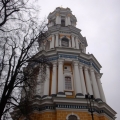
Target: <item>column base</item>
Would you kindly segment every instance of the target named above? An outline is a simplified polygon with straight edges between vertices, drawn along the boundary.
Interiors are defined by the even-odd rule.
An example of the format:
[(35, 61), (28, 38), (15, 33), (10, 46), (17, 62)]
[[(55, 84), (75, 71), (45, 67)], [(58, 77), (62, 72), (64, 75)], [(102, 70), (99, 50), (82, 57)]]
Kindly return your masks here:
[(102, 103), (103, 102), (102, 99), (98, 98), (96, 98), (95, 101), (99, 103)]
[(85, 98), (85, 96), (81, 93), (77, 93), (76, 96), (76, 98)]
[(41, 99), (41, 96), (40, 95), (36, 95), (34, 96), (33, 97), (33, 98), (37, 98)]
[(56, 97), (58, 95), (54, 94), (51, 94), (52, 97)]
[(52, 97), (53, 96), (44, 95), (43, 97), (42, 95), (42, 100), (47, 99), (51, 99)]
[(57, 95), (57, 97), (66, 97), (65, 93), (63, 92), (58, 92)]

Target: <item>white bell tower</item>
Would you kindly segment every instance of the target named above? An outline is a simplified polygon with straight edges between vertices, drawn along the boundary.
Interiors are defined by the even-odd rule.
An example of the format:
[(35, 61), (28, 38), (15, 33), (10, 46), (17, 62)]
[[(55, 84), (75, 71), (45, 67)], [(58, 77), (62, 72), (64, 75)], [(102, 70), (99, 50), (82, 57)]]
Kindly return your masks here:
[[(48, 30), (45, 34), (49, 35), (44, 39), (44, 43), (40, 45), (40, 40), (38, 40), (39, 45), (39, 52), (33, 58), (40, 60), (43, 55), (47, 57), (49, 62), (52, 64), (52, 67), (48, 66), (44, 67), (32, 65), (32, 69), (40, 68), (39, 71), (36, 71), (37, 77), (36, 81), (44, 81), (44, 83), (35, 85), (36, 92), (31, 101), (31, 111), (30, 115), (36, 116), (32, 120), (70, 120), (91, 120), (90, 114), (92, 109), (92, 113), (94, 120), (115, 120), (116, 112), (107, 104), (101, 82), (102, 73), (100, 71), (101, 67), (102, 67), (93, 54), (86, 54), (86, 47), (88, 46), (86, 38), (82, 36), (80, 29), (76, 28), (76, 24), (77, 20), (75, 16), (74, 16), (69, 8), (63, 8), (57, 7), (53, 12), (48, 15)], [(86, 94), (91, 96), (95, 99), (91, 101), (93, 104), (92, 108), (89, 108), (89, 104), (85, 96)], [(46, 78), (43, 74), (42, 78), (41, 68), (42, 69), (46, 70)]]

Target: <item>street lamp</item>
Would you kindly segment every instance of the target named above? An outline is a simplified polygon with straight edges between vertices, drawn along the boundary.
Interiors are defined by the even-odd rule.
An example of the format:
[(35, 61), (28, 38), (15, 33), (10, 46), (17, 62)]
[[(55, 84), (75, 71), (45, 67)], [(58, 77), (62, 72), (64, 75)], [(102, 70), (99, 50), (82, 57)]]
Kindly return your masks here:
[(85, 94), (85, 97), (87, 100), (88, 111), (91, 113), (92, 120), (94, 120), (93, 114), (94, 110), (94, 96), (89, 94), (89, 92), (86, 96)]

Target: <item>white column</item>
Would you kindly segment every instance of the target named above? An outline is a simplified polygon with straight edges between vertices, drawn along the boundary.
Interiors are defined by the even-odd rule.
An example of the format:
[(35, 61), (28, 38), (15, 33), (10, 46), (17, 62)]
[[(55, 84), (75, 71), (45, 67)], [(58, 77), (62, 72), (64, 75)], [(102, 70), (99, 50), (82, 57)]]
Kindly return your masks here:
[(61, 46), (61, 38), (59, 41), (59, 46)]
[(46, 79), (45, 78), (43, 74), (42, 75), (43, 71), (43, 66), (40, 64), (39, 68), (40, 66), (39, 71), (39, 73), (37, 77), (36, 91), (36, 95), (40, 96), (44, 96), (43, 95), (44, 87), (43, 89), (44, 81), (42, 81)]
[(69, 47), (71, 47), (71, 40), (69, 40)]
[(52, 81), (51, 94), (53, 95), (57, 94), (56, 93), (57, 79), (56, 81), (57, 77), (56, 78), (57, 71), (56, 73), (57, 69), (57, 63), (55, 62), (54, 61), (53, 66), (52, 77)]
[(50, 42), (50, 49), (52, 49), (52, 39)]
[(78, 95), (82, 94), (82, 88), (79, 74), (78, 61), (74, 61), (74, 75), (75, 81), (76, 95), (80, 96)]
[(79, 67), (80, 77), (82, 88), (83, 94), (86, 95), (87, 93), (86, 94), (86, 89), (84, 77), (83, 72), (82, 65), (79, 64)]
[(55, 46), (58, 47), (58, 34), (56, 34), (56, 42)]
[(76, 44), (76, 48), (79, 49), (78, 38), (76, 36), (75, 40)]
[(56, 24), (60, 24), (60, 18), (58, 14), (57, 13), (56, 20)]
[(71, 25), (70, 16), (67, 17), (68, 25)]
[(48, 96), (49, 94), (49, 87), (50, 75), (50, 69), (48, 65), (46, 68), (46, 79), (44, 83), (44, 90), (43, 94), (44, 96)]
[(83, 50), (84, 53), (86, 53), (86, 47), (84, 47)]
[(88, 72), (88, 68), (86, 66), (84, 69), (86, 82), (87, 88), (87, 93), (90, 93), (88, 94), (93, 95), (92, 87), (91, 84), (90, 77)]
[(90, 68), (91, 79), (92, 81), (94, 94), (95, 98), (100, 98), (100, 94), (98, 88), (97, 82), (95, 76), (94, 69), (92, 68)]
[(102, 84), (100, 80), (100, 76), (101, 75), (97, 74), (97, 81), (100, 94), (101, 98), (103, 102), (107, 102), (106, 101), (104, 93), (102, 86)]
[(63, 60), (58, 60), (58, 93), (64, 93), (64, 87), (63, 74)]
[(68, 20), (66, 15), (65, 20), (65, 26), (68, 26)]
[(72, 47), (75, 48), (75, 42), (73, 34), (72, 37)]
[(61, 16), (59, 16), (59, 24), (61, 24)]
[(52, 48), (54, 48), (54, 35), (52, 35), (51, 47)]

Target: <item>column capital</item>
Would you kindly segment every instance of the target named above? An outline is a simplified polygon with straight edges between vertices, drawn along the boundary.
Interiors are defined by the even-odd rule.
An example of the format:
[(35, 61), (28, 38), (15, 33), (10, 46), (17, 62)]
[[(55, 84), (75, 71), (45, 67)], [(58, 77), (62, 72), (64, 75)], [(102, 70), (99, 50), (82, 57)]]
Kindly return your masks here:
[(76, 67), (77, 65), (78, 67), (79, 61), (73, 61), (73, 63)]
[(46, 68), (50, 68), (49, 64), (48, 66), (47, 64)]
[(87, 71), (88, 71), (89, 66), (88, 68), (88, 66), (84, 66), (84, 70)]
[(59, 59), (58, 62), (59, 64), (63, 64), (64, 60), (63, 59)]
[(75, 39), (78, 39), (78, 36), (76, 36)]
[(101, 78), (103, 74), (101, 73), (97, 73), (96, 75), (97, 79), (100, 79)]
[(54, 37), (54, 34), (50, 35), (53, 37)]
[(93, 72), (94, 72), (94, 68), (92, 67), (90, 67), (90, 71)]
[(58, 33), (54, 34), (57, 36), (60, 34)]
[(84, 65), (83, 66), (80, 62), (79, 64), (79, 68), (82, 69)]
[(56, 67), (57, 63), (55, 60), (53, 63), (52, 61), (53, 67)]
[(71, 34), (71, 37), (75, 37), (75, 35)]

